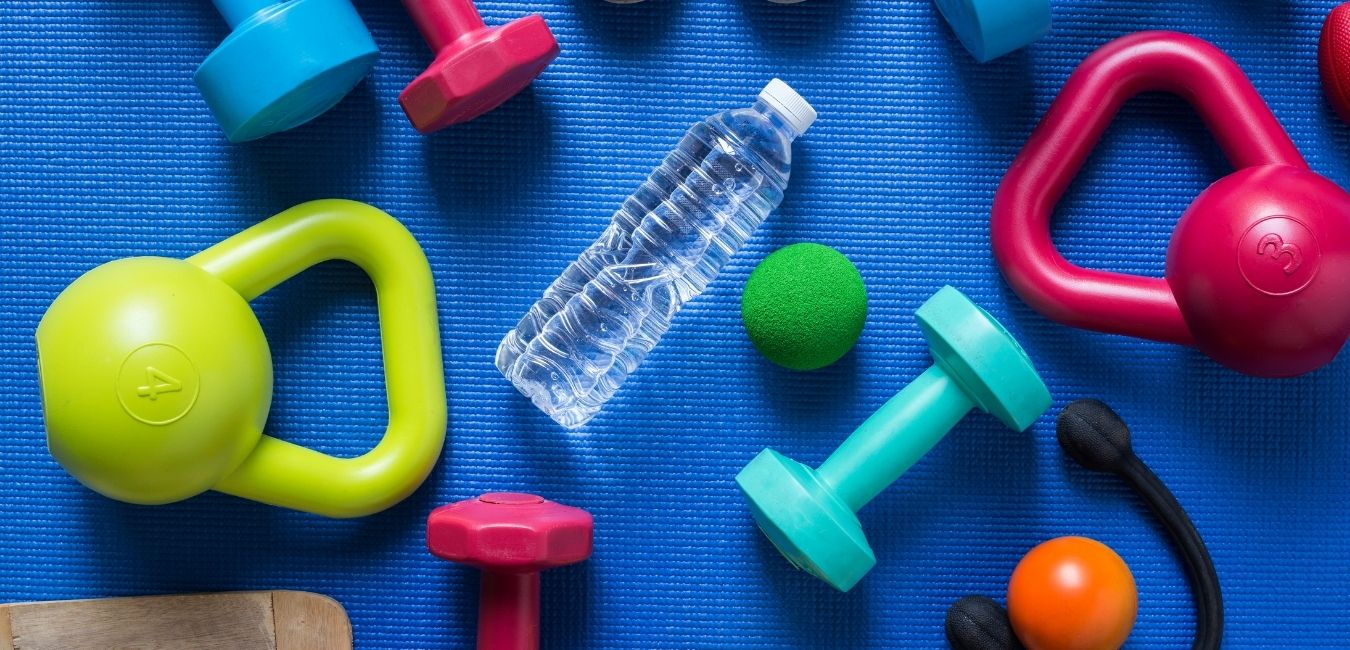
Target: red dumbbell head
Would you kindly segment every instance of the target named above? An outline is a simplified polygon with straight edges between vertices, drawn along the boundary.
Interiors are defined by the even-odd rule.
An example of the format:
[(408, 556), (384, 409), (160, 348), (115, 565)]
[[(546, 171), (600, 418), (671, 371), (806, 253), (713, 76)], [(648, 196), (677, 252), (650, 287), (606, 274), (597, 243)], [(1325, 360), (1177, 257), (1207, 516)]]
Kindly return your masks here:
[(561, 51), (543, 17), (531, 14), (500, 27), (481, 30), (468, 35), (441, 51), (434, 62), (402, 91), (398, 100), (416, 129), (424, 133), (430, 133), (451, 125), (471, 120), (495, 108), (528, 86)]
[(1324, 90), (1329, 102), (1343, 121), (1350, 122), (1350, 2), (1338, 6), (1329, 13), (1322, 28), (1319, 46), (1319, 64)]
[(487, 571), (535, 572), (579, 562), (589, 557), (592, 551), (593, 519), (585, 510), (556, 503), (533, 495), (514, 493), (493, 493), (437, 508), (428, 517), (427, 541), (430, 552), (440, 558), (470, 565)]

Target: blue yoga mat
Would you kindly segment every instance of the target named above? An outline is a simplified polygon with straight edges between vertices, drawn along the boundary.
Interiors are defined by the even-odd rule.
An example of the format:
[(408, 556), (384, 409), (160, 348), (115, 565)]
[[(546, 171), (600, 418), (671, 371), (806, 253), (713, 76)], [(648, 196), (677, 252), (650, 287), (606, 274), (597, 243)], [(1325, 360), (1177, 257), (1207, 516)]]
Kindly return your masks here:
[[(492, 490), (528, 490), (593, 512), (597, 524), (594, 558), (544, 575), (543, 636), (548, 648), (942, 648), (945, 607), (964, 594), (1002, 595), (1014, 564), (1029, 547), (1057, 535), (1084, 534), (1112, 545), (1133, 568), (1141, 600), (1131, 648), (1185, 648), (1194, 625), (1188, 587), (1160, 529), (1121, 483), (1068, 464), (1055, 442), (1051, 416), (1019, 434), (978, 413), (860, 514), (879, 566), (846, 595), (787, 565), (755, 528), (732, 477), (765, 445), (816, 465), (868, 414), (930, 363), (912, 312), (944, 283), (958, 287), (1005, 322), (1025, 344), (1061, 406), (1084, 395), (1105, 398), (1134, 426), (1137, 450), (1174, 489), (1208, 542), (1226, 593), (1229, 647), (1346, 646), (1350, 633), (1348, 370), (1346, 359), (1298, 380), (1272, 381), (1237, 376), (1189, 349), (1061, 328), (1023, 306), (1000, 279), (988, 245), (988, 210), (1001, 176), (1074, 65), (1108, 39), (1142, 29), (1178, 29), (1213, 41), (1241, 63), (1317, 172), (1350, 182), (1350, 131), (1324, 104), (1316, 71), (1316, 34), (1332, 0), (1056, 0), (1054, 32), (1033, 46), (984, 66), (973, 63), (927, 0), (811, 0), (787, 7), (762, 0), (653, 0), (625, 7), (596, 0), (480, 1), (489, 25), (536, 10), (550, 22), (563, 53), (529, 89), (485, 117), (429, 137), (416, 134), (397, 107), (396, 95), (432, 58), (396, 0), (356, 1), (383, 54), (371, 77), (331, 112), (299, 129), (246, 145), (228, 145), (190, 80), (195, 67), (225, 34), (224, 22), (201, 0), (4, 0), (0, 9), (0, 393), (0, 602), (243, 589), (298, 588), (333, 595), (350, 611), (358, 648), (465, 648), (474, 642), (477, 572), (429, 556), (422, 537), (432, 507)], [(84, 270), (130, 255), (187, 256), (295, 203), (329, 196), (369, 201), (401, 219), (425, 246), (437, 280), (451, 422), (445, 457), (421, 491), (391, 511), (356, 521), (333, 521), (210, 494), (171, 506), (138, 508), (83, 489), (46, 454), (32, 333), (47, 304)], [(568, 434), (519, 396), (491, 365), (497, 342), (564, 266), (601, 232), (613, 211), (697, 119), (744, 104), (774, 75), (790, 83), (816, 106), (821, 118), (796, 147), (796, 167), (785, 201), (588, 428)], [(358, 455), (376, 443), (386, 418), (371, 284), (351, 265), (328, 263), (255, 301), (276, 358), (276, 400), (267, 433), (338, 455)], [(1192, 198), (1229, 168), (1195, 114), (1176, 98), (1150, 95), (1131, 101), (1059, 209), (1054, 236), (1077, 264), (1158, 276), (1172, 224)], [(801, 240), (833, 245), (856, 262), (871, 292), (870, 318), (858, 347), (836, 366), (803, 375), (771, 366), (752, 349), (739, 322), (739, 293), (752, 267), (773, 249)]]

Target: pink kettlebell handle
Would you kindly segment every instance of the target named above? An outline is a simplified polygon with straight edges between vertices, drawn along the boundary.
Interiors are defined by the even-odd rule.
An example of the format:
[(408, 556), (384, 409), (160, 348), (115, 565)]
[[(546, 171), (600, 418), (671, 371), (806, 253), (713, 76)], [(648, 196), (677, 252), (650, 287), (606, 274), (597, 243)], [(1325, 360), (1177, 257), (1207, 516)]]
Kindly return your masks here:
[(992, 214), (992, 241), (995, 256), (1010, 285), (1032, 307), (1052, 319), (1071, 326), (1182, 344), (1195, 343), (1166, 280), (1081, 268), (1064, 259), (1050, 239), (1051, 212), (1125, 101), (1145, 91), (1163, 91), (1178, 95), (1195, 107), (1235, 168), (1279, 164), (1307, 168), (1306, 162), (1243, 72), (1227, 55), (1206, 41), (1176, 32), (1151, 31), (1129, 35), (1108, 43), (1089, 56), (1071, 76), (1009, 170), (996, 194)]

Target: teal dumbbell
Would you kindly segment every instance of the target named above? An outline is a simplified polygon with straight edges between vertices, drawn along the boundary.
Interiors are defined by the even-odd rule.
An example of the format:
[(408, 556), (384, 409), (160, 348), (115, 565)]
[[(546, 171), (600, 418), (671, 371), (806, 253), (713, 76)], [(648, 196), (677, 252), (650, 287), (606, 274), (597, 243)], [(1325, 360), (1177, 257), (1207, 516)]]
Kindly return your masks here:
[(1051, 395), (1024, 351), (1003, 326), (953, 287), (943, 287), (915, 313), (936, 362), (865, 421), (816, 471), (767, 448), (735, 477), (748, 501), (758, 525), (788, 561), (844, 592), (849, 590), (877, 563), (855, 513), (912, 466), (951, 430), (972, 408), (979, 407), (1018, 431), (1026, 430), (1051, 404)]

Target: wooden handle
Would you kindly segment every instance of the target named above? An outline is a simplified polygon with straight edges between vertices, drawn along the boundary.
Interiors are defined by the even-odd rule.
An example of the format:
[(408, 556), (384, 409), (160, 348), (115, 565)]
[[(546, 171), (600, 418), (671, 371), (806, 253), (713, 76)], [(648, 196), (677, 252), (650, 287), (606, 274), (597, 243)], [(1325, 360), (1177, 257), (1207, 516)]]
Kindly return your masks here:
[(166, 650), (179, 649), (351, 650), (352, 642), (351, 625), (343, 607), (336, 601), (323, 595), (294, 591), (262, 591), (23, 603), (0, 605), (0, 650), (67, 650), (123, 648)]

